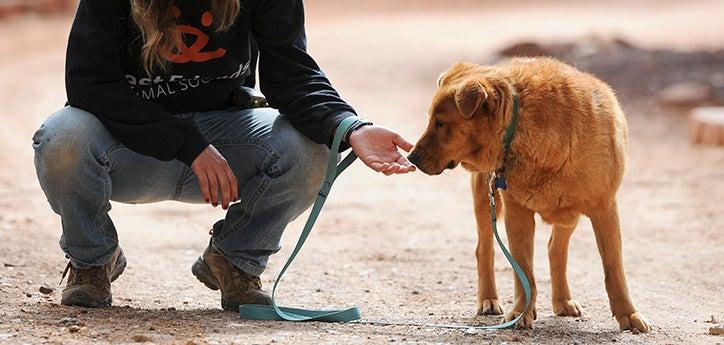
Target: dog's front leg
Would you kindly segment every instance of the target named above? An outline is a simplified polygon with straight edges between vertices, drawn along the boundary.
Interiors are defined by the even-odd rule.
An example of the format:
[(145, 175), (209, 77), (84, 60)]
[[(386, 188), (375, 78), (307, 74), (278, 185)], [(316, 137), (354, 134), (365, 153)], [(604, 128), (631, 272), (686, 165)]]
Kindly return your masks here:
[(637, 311), (630, 298), (624, 273), (622, 253), (622, 245), (616, 200), (610, 200), (607, 204), (591, 211), (588, 215), (591, 220), (600, 254), (603, 262), (606, 288), (612, 312), (619, 324), (621, 330), (629, 330), (641, 332), (648, 332), (650, 327), (645, 317)]
[[(489, 191), (488, 183), (489, 175), (482, 173), (474, 173), (472, 176), (472, 187), (478, 236), (478, 240), (476, 250), (478, 281), (478, 315), (501, 315), (503, 311), (499, 303), (495, 280), (494, 265), (495, 254), (494, 251), (494, 242), (491, 221), (491, 212), (488, 195)], [(501, 215), (503, 206), (501, 203), (500, 194), (496, 189), (495, 197), (497, 208), (497, 215)]]
[(572, 234), (576, 227), (579, 217), (567, 224), (554, 224), (550, 239), (548, 245), (548, 253), (550, 265), (552, 293), (552, 304), (555, 315), (560, 316), (569, 316), (576, 317), (581, 315), (581, 307), (579, 303), (572, 299), (570, 290), (567, 279), (567, 266), (569, 242)]
[[(515, 327), (519, 329), (527, 329), (532, 328), (533, 322), (536, 318), (536, 297), (537, 291), (533, 271), (534, 238), (535, 226), (534, 212), (521, 205), (514, 200), (503, 193), (503, 197), (505, 205), (505, 223), (507, 236), (511, 253), (522, 269), (530, 283), (532, 298), (530, 305), (524, 316), (518, 321)], [(505, 322), (515, 319), (523, 310), (525, 306), (525, 293), (522, 285), (514, 273), (515, 287), (514, 309), (504, 317)]]

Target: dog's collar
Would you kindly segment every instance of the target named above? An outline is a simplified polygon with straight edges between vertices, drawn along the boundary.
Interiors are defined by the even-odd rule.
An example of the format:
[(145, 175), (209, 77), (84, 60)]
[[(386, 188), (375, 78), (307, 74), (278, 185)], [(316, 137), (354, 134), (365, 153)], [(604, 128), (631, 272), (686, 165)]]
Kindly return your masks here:
[(511, 145), (516, 133), (519, 119), (519, 98), (517, 93), (513, 93), (513, 105), (511, 121), (506, 129), (503, 140), (503, 159), (500, 167), (493, 172), (493, 178), (491, 186), (494, 189), (500, 189), (504, 190), (507, 189), (506, 172), (506, 164), (507, 164), (511, 149)]

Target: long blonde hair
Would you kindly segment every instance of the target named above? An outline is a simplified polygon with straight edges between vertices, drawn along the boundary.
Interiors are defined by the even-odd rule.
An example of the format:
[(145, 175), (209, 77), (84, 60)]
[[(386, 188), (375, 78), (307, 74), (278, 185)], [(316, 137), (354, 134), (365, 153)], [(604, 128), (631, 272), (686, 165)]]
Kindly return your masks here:
[[(182, 38), (176, 30), (178, 14), (173, 13), (173, 6), (176, 0), (131, 0), (131, 14), (134, 21), (140, 30), (144, 43), (142, 47), (142, 64), (149, 77), (158, 67), (162, 71), (166, 71), (168, 62), (166, 57), (176, 52)], [(239, 0), (210, 0), (210, 11), (214, 19), (214, 27), (216, 31), (226, 31), (233, 25), (240, 11), (241, 5)]]

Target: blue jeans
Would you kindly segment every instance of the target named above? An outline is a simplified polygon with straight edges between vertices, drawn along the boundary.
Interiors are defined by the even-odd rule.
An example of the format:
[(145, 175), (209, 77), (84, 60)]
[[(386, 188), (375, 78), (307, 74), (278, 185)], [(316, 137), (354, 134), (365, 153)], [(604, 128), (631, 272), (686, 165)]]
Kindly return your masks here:
[[(110, 200), (126, 203), (148, 203), (170, 200), (192, 203), (203, 203), (198, 181), (191, 168), (179, 161), (162, 161), (131, 151), (113, 137), (93, 114), (72, 107), (65, 107), (47, 119), (34, 136), (35, 165), (40, 184), (54, 212), (61, 216), (62, 224), (61, 247), (76, 268), (106, 265), (118, 245), (116, 229), (108, 214), (111, 207)], [(286, 225), (311, 205), (324, 179), (325, 165), (329, 152), (326, 147), (314, 143), (290, 125), (286, 118), (270, 107), (249, 110), (231, 109), (220, 111), (191, 113), (178, 115), (193, 120), (205, 136), (228, 161), (239, 182), (239, 202), (232, 204), (225, 217), (213, 225), (212, 245), (237, 267), (248, 274), (260, 275), (266, 267), (269, 256), (280, 249), (280, 239)]]

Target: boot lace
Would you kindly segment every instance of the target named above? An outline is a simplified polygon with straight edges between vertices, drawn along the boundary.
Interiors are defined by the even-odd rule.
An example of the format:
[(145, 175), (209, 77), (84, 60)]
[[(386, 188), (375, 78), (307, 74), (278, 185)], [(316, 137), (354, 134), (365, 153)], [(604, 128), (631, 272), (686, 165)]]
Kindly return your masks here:
[(72, 266), (72, 265), (69, 261), (62, 275), (59, 285), (61, 285), (69, 271), (74, 271), (68, 282), (69, 285), (76, 285), (89, 284), (95, 286), (104, 286), (107, 278), (105, 273), (103, 267), (92, 267), (88, 269), (78, 269)]

